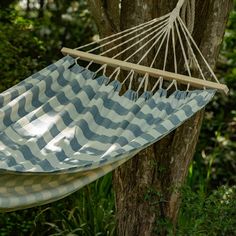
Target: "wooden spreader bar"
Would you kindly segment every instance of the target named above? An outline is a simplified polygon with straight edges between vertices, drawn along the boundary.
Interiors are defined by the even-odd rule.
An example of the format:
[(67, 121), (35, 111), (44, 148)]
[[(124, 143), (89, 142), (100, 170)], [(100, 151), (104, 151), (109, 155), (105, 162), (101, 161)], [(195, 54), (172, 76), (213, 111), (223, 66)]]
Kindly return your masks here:
[(133, 70), (138, 73), (143, 74), (144, 74), (148, 73), (150, 76), (158, 78), (160, 76), (167, 80), (173, 81), (174, 80), (182, 84), (189, 84), (194, 87), (199, 88), (203, 88), (203, 87), (220, 90), (227, 94), (229, 91), (228, 87), (224, 84), (222, 84), (215, 82), (208, 81), (196, 78), (183, 75), (165, 71), (136, 64), (119, 60), (106, 57), (77, 50), (63, 47), (61, 51), (63, 55), (69, 55), (73, 57), (78, 57), (86, 61), (93, 61), (98, 64), (102, 64), (100, 65), (106, 64), (112, 67), (119, 67), (124, 70), (128, 71)]

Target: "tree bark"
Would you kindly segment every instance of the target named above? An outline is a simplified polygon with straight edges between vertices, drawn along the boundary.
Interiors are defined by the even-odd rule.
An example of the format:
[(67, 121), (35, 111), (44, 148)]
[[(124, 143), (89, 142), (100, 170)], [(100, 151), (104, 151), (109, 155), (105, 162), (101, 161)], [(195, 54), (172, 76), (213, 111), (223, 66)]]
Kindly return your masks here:
[[(200, 111), (176, 130), (155, 144), (142, 151), (129, 161), (115, 171), (113, 181), (116, 198), (117, 219), (119, 236), (156, 235), (165, 235), (166, 231), (162, 226), (164, 221), (168, 220), (174, 225), (176, 224), (180, 202), (180, 194), (178, 189), (184, 182), (188, 172), (188, 169), (193, 157), (199, 134), (204, 112)], [(221, 43), (224, 33), (228, 15), (232, 6), (232, 0), (196, 0), (196, 9), (195, 22), (193, 36), (203, 54), (212, 67), (215, 66)], [(121, 2), (120, 19), (120, 26), (117, 19), (118, 9), (113, 9), (113, 14), (110, 14), (111, 18), (99, 23), (99, 17), (106, 15), (101, 7), (98, 8), (103, 12), (98, 13), (96, 22), (103, 36), (112, 33), (112, 22), (116, 22), (116, 29), (123, 29), (128, 28), (164, 14), (173, 9), (178, 0), (164, 1), (166, 0), (124, 0)], [(94, 14), (96, 8), (92, 5), (91, 9)], [(94, 3), (100, 0), (89, 0)], [(117, 16), (112, 19), (112, 15)]]
[(113, 1), (105, 0), (88, 0), (89, 6), (96, 24), (99, 32), (102, 37), (110, 35), (115, 33), (119, 31), (120, 29), (120, 23), (119, 4), (120, 0), (111, 0)]
[(39, 7), (38, 14), (38, 18), (43, 18), (44, 14), (44, 7), (45, 1), (43, 0), (39, 0)]

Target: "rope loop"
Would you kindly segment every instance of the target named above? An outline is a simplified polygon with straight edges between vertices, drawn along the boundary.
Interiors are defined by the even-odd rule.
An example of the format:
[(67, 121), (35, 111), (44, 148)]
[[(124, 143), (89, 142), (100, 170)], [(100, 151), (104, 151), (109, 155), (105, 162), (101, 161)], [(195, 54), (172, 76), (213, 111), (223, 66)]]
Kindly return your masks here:
[(85, 68), (88, 70), (90, 66), (94, 63), (94, 61), (90, 61), (89, 63)]
[(75, 62), (78, 66), (78, 61), (80, 58), (81, 57), (77, 57), (75, 58)]
[(161, 89), (163, 84), (163, 77), (160, 76), (157, 81), (154, 85), (151, 91), (151, 92), (155, 92), (154, 91), (157, 87), (159, 84), (159, 89)]
[[(195, 4), (196, 0), (178, 0), (175, 8), (169, 13), (161, 17), (153, 19), (149, 21), (120, 32), (78, 48), (88, 48), (87, 52), (91, 53), (98, 50), (100, 56), (104, 55), (109, 57), (112, 54), (111, 58), (140, 65), (144, 64), (150, 68), (156, 67), (164, 71), (173, 68), (173, 72), (177, 74), (181, 71), (178, 62), (178, 57), (183, 58), (181, 66), (185, 69), (184, 74), (187, 76), (192, 77), (192, 73), (196, 71), (200, 78), (207, 80), (207, 72), (209, 72), (216, 82), (219, 83), (216, 76), (195, 42), (192, 36), (195, 14)], [(144, 91), (148, 90), (149, 79), (153, 77), (145, 73), (149, 71), (145, 69), (144, 78), (142, 75), (138, 90), (144, 85)], [(126, 77), (122, 82), (123, 85), (129, 78), (129, 83), (126, 84), (130, 90), (136, 74), (135, 69), (131, 69)], [(113, 76), (117, 80), (121, 70), (118, 66), (122, 64), (117, 63), (117, 67), (109, 77), (110, 80)], [(160, 77), (155, 83), (151, 91), (154, 91), (158, 85), (161, 89), (163, 82), (163, 78)], [(105, 77), (107, 65), (103, 65), (97, 72), (103, 69), (103, 74)], [(91, 61), (86, 68), (87, 69), (92, 65), (93, 61)], [(177, 88), (177, 84), (175, 80), (171, 85), (173, 85)], [(80, 58), (79, 57), (75, 59), (76, 64)], [(110, 65), (108, 61), (104, 60), (108, 65)], [(152, 55), (153, 60), (149, 60)], [(92, 56), (90, 60), (94, 60)], [(173, 61), (173, 67), (171, 64)]]
[(132, 86), (132, 84), (134, 77), (134, 72), (133, 70), (130, 77), (130, 81), (128, 89), (131, 90)]
[(177, 81), (175, 80), (173, 80), (169, 85), (166, 90), (167, 91), (169, 91), (172, 87), (173, 85), (175, 87), (176, 91), (178, 90)]
[(115, 80), (117, 80), (120, 73), (121, 69), (120, 67), (117, 67), (109, 77), (110, 80), (115, 74)]
[(129, 78), (129, 76), (131, 80), (134, 74), (136, 72), (132, 69), (128, 74), (124, 80), (122, 82), (122, 86)]
[(190, 90), (190, 83), (188, 83), (187, 86), (186, 92), (189, 92)]
[(96, 74), (102, 70), (103, 70), (103, 75), (106, 76), (105, 73), (106, 73), (107, 65), (108, 64), (105, 64), (103, 65), (95, 72)]
[(144, 89), (145, 93), (147, 91), (149, 82), (149, 75), (147, 72), (144, 77), (145, 78)]
[(143, 85), (146, 79), (146, 77), (144, 76), (141, 81), (137, 90), (137, 94), (139, 92)]

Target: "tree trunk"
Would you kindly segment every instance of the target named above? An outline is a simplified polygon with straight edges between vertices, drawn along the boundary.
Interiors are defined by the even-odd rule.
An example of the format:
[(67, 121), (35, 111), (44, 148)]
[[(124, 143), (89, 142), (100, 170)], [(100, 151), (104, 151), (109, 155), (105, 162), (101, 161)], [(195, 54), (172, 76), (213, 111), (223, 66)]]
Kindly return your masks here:
[[(165, 230), (162, 226), (164, 221), (168, 220), (174, 225), (176, 224), (180, 202), (180, 196), (178, 189), (183, 183), (187, 175), (189, 166), (192, 160), (199, 134), (204, 112), (200, 111), (193, 117), (176, 130), (155, 144), (142, 151), (129, 161), (115, 171), (113, 180), (116, 200), (118, 231), (118, 236), (159, 235), (165, 235)], [(120, 2), (116, 0), (106, 2), (113, 2), (116, 7), (112, 8), (112, 4), (108, 5), (104, 5), (104, 1), (94, 0), (89, 0), (91, 9), (99, 29), (103, 36), (113, 33), (115, 29), (123, 29), (128, 28), (164, 14), (173, 9), (178, 0), (172, 0), (168, 1), (162, 0), (122, 0), (120, 13), (116, 5)], [(229, 12), (232, 6), (232, 0), (196, 0), (196, 11), (193, 35), (201, 51), (211, 66), (215, 66), (221, 43), (224, 33)], [(120, 14), (120, 22), (116, 19), (119, 14)], [(99, 9), (99, 13), (95, 9)]]
[(43, 18), (44, 14), (44, 4), (45, 4), (44, 0), (39, 0), (39, 7), (38, 14), (38, 18)]

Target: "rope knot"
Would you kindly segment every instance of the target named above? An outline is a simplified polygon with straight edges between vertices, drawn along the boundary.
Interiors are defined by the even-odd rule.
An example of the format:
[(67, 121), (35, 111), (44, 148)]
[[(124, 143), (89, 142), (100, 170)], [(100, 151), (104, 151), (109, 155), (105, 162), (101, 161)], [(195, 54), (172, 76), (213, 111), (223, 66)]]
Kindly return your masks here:
[(171, 28), (173, 27), (173, 23), (175, 22), (177, 17), (178, 17), (180, 13), (180, 9), (176, 8), (171, 12), (169, 19), (169, 22), (168, 27)]
[(176, 18), (180, 16), (180, 13), (181, 9), (185, 2), (185, 0), (179, 0), (176, 6), (172, 11), (169, 18), (169, 28), (172, 28), (174, 21), (175, 23)]

